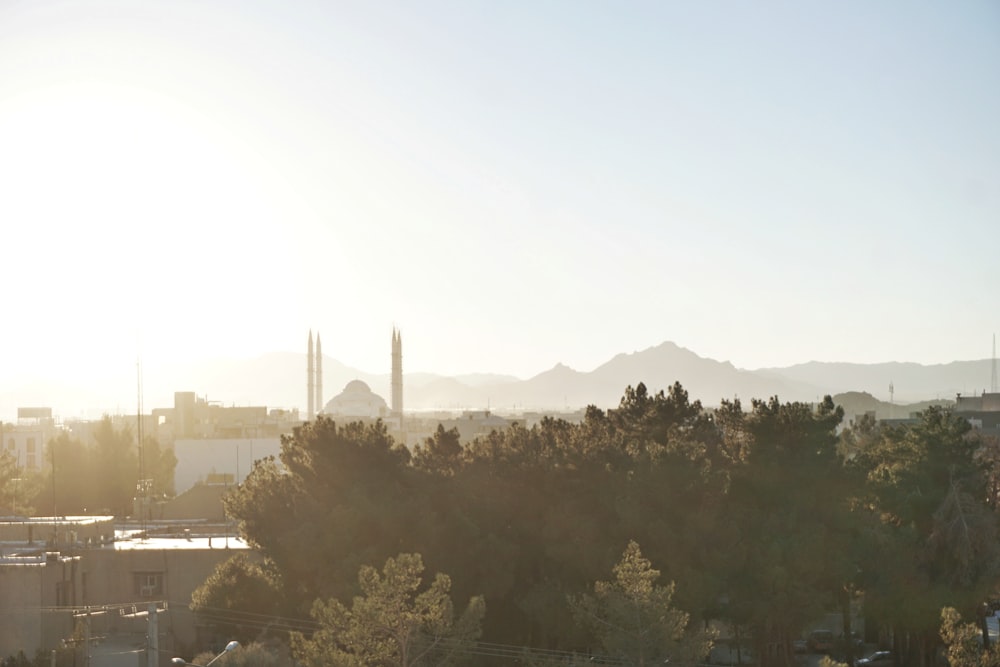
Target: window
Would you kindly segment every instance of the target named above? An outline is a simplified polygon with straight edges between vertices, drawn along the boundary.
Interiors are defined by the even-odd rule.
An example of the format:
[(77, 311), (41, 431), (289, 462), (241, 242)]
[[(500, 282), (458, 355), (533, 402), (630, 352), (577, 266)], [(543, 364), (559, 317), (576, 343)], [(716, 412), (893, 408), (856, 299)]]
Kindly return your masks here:
[(15, 441), (13, 437), (8, 439), (7, 447), (8, 451), (14, 451), (16, 447)]
[(27, 458), (26, 467), (31, 470), (37, 469), (35, 454), (28, 454)]
[(137, 596), (145, 598), (163, 596), (163, 577), (162, 573), (156, 572), (139, 572), (134, 574), (134, 592)]
[(26, 451), (29, 453), (35, 453), (35, 439), (32, 437), (27, 438)]

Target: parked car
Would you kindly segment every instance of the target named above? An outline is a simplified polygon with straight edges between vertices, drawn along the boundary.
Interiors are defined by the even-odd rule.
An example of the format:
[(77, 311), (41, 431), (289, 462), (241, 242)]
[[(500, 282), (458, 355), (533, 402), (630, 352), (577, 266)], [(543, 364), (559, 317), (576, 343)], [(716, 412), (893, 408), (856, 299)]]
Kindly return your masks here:
[(834, 636), (831, 630), (815, 630), (809, 634), (807, 641), (807, 645), (810, 652), (817, 653), (829, 653), (834, 648)]
[[(850, 642), (855, 649), (863, 648), (864, 644), (863, 638), (861, 636), (858, 632), (852, 632)], [(845, 645), (847, 645), (843, 633), (839, 637), (839, 641)]]
[(858, 666), (867, 665), (890, 665), (893, 663), (891, 651), (884, 650), (886, 651), (877, 651), (866, 657), (857, 660), (855, 664)]

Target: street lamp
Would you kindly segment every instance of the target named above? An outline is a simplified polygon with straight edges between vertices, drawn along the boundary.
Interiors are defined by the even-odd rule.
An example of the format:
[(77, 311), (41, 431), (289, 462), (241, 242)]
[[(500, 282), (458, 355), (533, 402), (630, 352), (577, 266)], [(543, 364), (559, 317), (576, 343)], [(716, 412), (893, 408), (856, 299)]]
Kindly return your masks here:
[[(208, 662), (206, 666), (207, 667), (215, 662), (224, 655), (234, 650), (240, 646), (239, 641), (233, 640), (228, 643), (222, 651)], [(189, 663), (182, 658), (176, 657), (171, 660), (171, 665), (178, 666), (193, 665), (193, 663)]]

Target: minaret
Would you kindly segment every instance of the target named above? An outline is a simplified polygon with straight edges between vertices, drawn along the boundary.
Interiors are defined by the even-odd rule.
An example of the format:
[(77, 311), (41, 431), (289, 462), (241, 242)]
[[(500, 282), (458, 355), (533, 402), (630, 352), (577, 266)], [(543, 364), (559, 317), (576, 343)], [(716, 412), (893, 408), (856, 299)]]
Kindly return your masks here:
[(402, 352), (401, 333), (393, 326), (392, 338), (391, 369), (391, 411), (401, 418), (403, 410), (403, 392), (402, 369)]
[(322, 370), (323, 364), (320, 335), (317, 331), (316, 341), (315, 364), (316, 373), (315, 378), (316, 391), (315, 389), (315, 407), (317, 413), (322, 413), (324, 407), (323, 396)]
[(315, 387), (314, 382), (315, 376), (312, 333), (310, 329), (308, 338), (307, 363), (307, 417), (308, 421), (313, 421), (315, 417)]

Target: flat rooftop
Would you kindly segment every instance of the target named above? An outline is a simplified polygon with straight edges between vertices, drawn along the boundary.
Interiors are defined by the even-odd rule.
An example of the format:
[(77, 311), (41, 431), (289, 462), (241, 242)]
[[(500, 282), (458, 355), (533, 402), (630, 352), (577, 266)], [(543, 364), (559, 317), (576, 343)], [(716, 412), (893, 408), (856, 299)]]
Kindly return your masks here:
[(6, 516), (0, 517), (0, 526), (8, 525), (10, 526), (39, 525), (50, 526), (54, 525), (63, 526), (80, 526), (95, 525), (101, 523), (114, 522), (114, 516), (94, 515), (87, 515), (85, 516), (36, 517), (26, 517)]
[(140, 534), (129, 531), (116, 531), (116, 538), (114, 543), (105, 547), (117, 550), (162, 550), (185, 549), (249, 549), (248, 543), (233, 535), (198, 533), (200, 534), (163, 536), (155, 535), (148, 535), (144, 537)]

